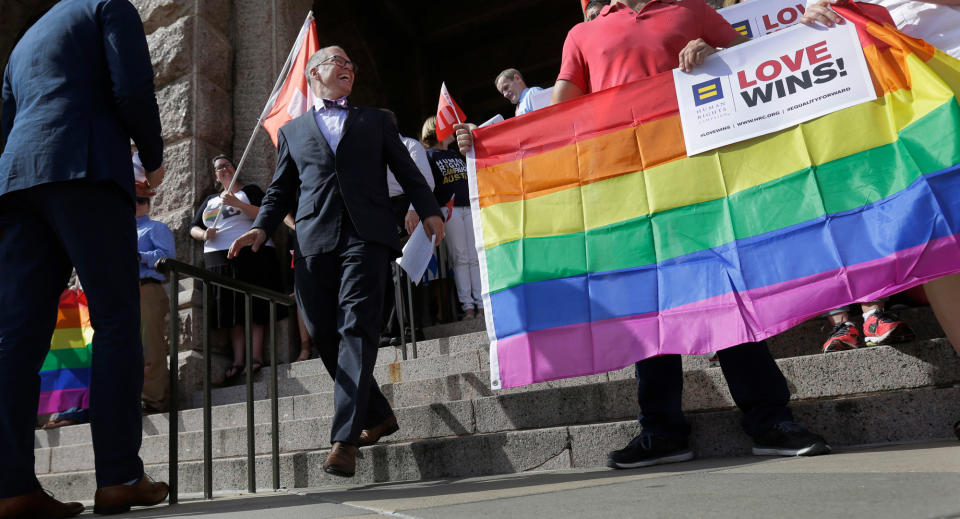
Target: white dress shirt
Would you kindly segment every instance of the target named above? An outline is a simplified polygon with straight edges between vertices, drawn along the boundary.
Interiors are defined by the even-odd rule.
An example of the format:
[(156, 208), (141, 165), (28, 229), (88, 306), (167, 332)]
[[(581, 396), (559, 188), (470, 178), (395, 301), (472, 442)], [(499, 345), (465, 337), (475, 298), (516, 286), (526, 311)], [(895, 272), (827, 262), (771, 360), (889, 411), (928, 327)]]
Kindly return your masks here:
[(314, 116), (319, 129), (327, 141), (332, 151), (336, 153), (339, 142), (342, 135), (343, 126), (345, 122), (348, 112), (347, 108), (342, 108), (338, 106), (327, 108), (322, 99), (315, 99), (314, 108), (315, 109)]
[[(417, 166), (431, 191), (435, 188), (435, 184), (429, 162), (424, 148), (420, 142), (414, 139), (408, 137), (400, 136), (401, 140), (407, 148), (414, 162)], [(388, 166), (387, 171), (387, 179), (389, 195), (392, 198), (403, 194), (403, 190)], [(410, 209), (414, 209), (411, 204)]]

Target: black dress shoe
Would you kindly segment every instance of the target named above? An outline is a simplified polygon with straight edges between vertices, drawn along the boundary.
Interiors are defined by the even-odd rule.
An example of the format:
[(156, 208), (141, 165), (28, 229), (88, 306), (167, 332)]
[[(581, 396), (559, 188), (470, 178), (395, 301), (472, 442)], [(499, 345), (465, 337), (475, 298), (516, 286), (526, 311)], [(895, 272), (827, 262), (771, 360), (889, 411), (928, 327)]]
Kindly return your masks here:
[(84, 511), (84, 506), (76, 502), (60, 502), (47, 493), (42, 488), (33, 492), (14, 497), (0, 499), (0, 518), (45, 519), (59, 519), (77, 516)]

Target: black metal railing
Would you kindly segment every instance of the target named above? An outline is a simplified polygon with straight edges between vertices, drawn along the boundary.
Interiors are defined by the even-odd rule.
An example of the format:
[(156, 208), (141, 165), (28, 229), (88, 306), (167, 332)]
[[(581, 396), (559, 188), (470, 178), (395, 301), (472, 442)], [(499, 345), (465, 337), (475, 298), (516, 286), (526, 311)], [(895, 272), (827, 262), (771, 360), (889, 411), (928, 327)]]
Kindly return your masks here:
[(253, 298), (265, 299), (269, 304), (268, 346), (270, 353), (271, 447), (273, 490), (280, 489), (279, 448), (278, 377), (276, 311), (276, 305), (294, 306), (294, 301), (292, 297), (249, 283), (225, 277), (195, 266), (165, 257), (155, 265), (158, 271), (168, 276), (170, 283), (170, 371), (169, 448), (169, 502), (172, 506), (178, 502), (178, 454), (179, 410), (178, 389), (179, 311), (178, 288), (180, 277), (189, 277), (202, 281), (202, 352), (204, 360), (203, 389), (203, 447), (204, 498), (213, 499), (212, 466), (212, 429), (210, 332), (208, 308), (211, 286), (217, 286), (236, 291), (244, 295), (246, 393), (246, 423), (248, 492), (256, 493), (254, 402), (252, 362), (253, 353), (252, 336), (252, 314)]

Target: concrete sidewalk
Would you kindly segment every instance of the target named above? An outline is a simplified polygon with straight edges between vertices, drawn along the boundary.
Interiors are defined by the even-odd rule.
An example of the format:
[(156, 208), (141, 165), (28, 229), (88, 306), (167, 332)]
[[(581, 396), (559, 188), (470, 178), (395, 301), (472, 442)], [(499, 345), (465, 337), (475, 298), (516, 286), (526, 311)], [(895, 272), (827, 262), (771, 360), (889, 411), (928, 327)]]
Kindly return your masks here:
[(379, 518), (473, 518), (484, 519), (530, 517), (549, 519), (564, 517), (630, 518), (634, 517), (787, 518), (960, 518), (960, 444), (956, 440), (850, 450), (813, 458), (716, 458), (642, 469), (618, 471), (604, 469), (533, 472), (479, 478), (370, 485), (346, 489), (316, 489), (278, 494), (270, 492), (249, 496), (221, 496), (211, 502), (196, 501), (132, 512), (124, 516), (138, 519), (200, 516), (216, 518), (286, 519)]

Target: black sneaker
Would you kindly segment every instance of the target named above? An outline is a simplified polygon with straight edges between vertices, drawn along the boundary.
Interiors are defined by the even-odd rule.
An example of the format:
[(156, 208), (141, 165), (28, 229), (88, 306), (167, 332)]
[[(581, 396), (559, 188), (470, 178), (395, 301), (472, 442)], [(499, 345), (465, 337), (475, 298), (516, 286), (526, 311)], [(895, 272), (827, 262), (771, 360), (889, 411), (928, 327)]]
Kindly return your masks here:
[(622, 449), (613, 451), (608, 454), (607, 466), (616, 469), (635, 468), (690, 460), (694, 457), (693, 453), (688, 447), (687, 441), (674, 440), (651, 434), (642, 433), (630, 441), (627, 446)]
[(752, 451), (754, 455), (805, 456), (811, 456), (830, 453), (831, 449), (823, 437), (809, 431), (801, 425), (794, 422), (780, 422), (765, 433), (756, 438)]

